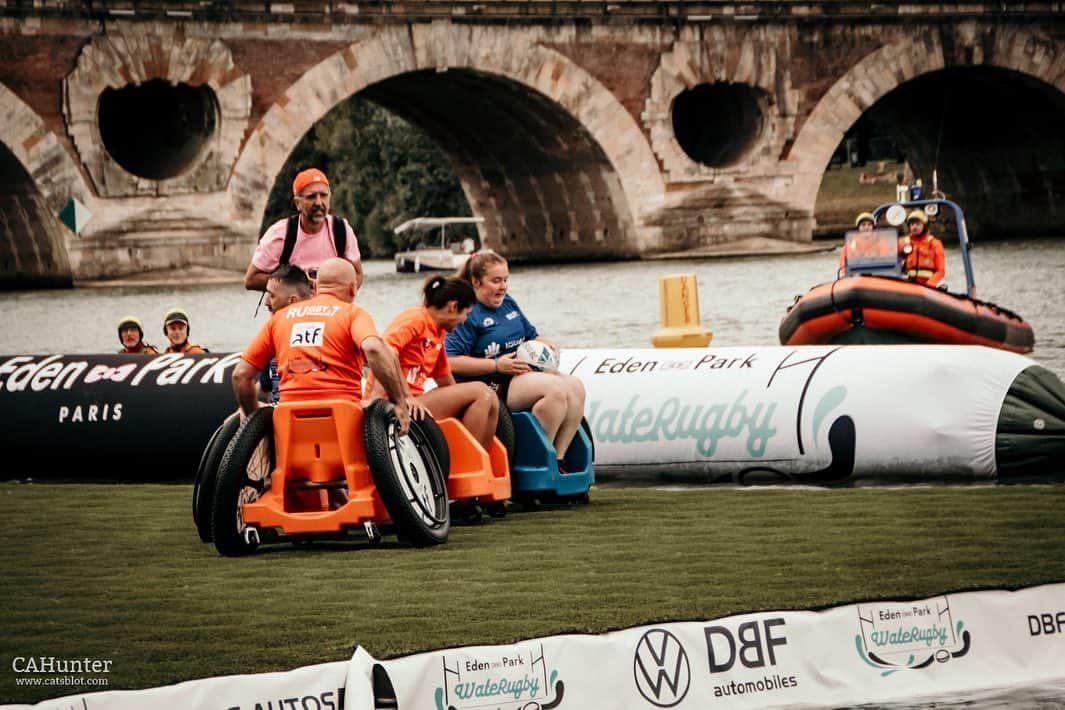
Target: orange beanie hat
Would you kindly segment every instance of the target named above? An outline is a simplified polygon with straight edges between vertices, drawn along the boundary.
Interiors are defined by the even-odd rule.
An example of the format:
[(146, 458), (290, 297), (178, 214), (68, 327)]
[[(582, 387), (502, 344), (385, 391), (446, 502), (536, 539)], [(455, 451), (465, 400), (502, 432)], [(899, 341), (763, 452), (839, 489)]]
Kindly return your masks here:
[(317, 183), (323, 183), (328, 187), (329, 183), (324, 173), (320, 170), (316, 168), (309, 168), (297, 174), (293, 183), (293, 195), (296, 196), (300, 194), (303, 189), (312, 184)]

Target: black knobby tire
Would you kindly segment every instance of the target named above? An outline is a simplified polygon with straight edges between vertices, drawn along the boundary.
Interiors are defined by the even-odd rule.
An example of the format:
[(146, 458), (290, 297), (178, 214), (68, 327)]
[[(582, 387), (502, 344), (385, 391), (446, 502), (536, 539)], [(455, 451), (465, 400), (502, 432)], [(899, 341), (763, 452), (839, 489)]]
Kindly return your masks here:
[(411, 428), (417, 428), (421, 430), (421, 436), (427, 439), (432, 447), (446, 480), (449, 476), (450, 468), (450, 453), (446, 438), (436, 422), (428, 417), (422, 420), (411, 420)]
[(195, 479), (192, 499), (193, 517), (201, 541), (205, 543), (212, 542), (211, 527), (211, 513), (218, 470), (225, 451), (240, 425), (239, 414), (233, 413), (214, 432), (203, 452)]
[(450, 519), (445, 475), (431, 443), (421, 427), (412, 427), (407, 437), (397, 436), (398, 423), (391, 403), (378, 399), (364, 410), (363, 423), (366, 456), (374, 483), (402, 539), (417, 547), (430, 546), (446, 542), (450, 526)]
[[(192, 513), (194, 522), (199, 530), (200, 527), (200, 497), (202, 482), (208, 469), (207, 462), (211, 452), (215, 447), (221, 432), (225, 425), (224, 421), (212, 433), (201, 455), (198, 465), (194, 480), (192, 496)], [(209, 542), (209, 539), (204, 539), (202, 530), (200, 535), (202, 542)], [(216, 473), (217, 467), (214, 467)]]
[(213, 541), (220, 554), (227, 556), (241, 556), (253, 552), (259, 544), (257, 539), (245, 539), (245, 525), (242, 517), (244, 504), (255, 500), (262, 496), (269, 484), (269, 476), (276, 464), (273, 436), (273, 407), (260, 407), (241, 426), (225, 451), (218, 472), (211, 515), (211, 526)]
[(590, 444), (590, 455), (591, 461), (595, 462), (595, 442), (590, 425), (586, 417), (582, 417), (580, 425), (588, 437)]
[(510, 410), (504, 402), (500, 401), (499, 406), (496, 433), (495, 435), (500, 441), (507, 453), (509, 465), (513, 469), (514, 463), (516, 440), (516, 432), (512, 416)]

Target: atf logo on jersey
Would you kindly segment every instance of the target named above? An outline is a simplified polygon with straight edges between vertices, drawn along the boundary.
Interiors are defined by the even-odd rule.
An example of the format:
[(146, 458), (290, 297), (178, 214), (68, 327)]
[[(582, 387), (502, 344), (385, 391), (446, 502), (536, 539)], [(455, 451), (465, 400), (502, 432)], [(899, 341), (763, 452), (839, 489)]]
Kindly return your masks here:
[(308, 323), (300, 323), (294, 324), (291, 331), (289, 345), (295, 347), (295, 346), (306, 347), (320, 347), (323, 342), (323, 335), (325, 327), (325, 322), (310, 322)]
[(647, 701), (659, 707), (672, 707), (681, 702), (689, 691), (691, 680), (691, 672), (687, 653), (677, 637), (668, 631), (661, 629), (651, 629), (644, 634), (638, 643), (634, 658), (634, 678), (638, 690)]

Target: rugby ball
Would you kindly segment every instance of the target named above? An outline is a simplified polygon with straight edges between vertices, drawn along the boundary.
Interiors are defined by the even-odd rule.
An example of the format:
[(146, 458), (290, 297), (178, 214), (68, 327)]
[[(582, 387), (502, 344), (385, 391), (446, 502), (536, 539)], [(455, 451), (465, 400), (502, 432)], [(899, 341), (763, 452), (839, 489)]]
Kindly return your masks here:
[(556, 372), (559, 364), (554, 352), (542, 342), (535, 340), (528, 340), (522, 342), (517, 348), (515, 357), (519, 360), (528, 363), (534, 370), (542, 372)]

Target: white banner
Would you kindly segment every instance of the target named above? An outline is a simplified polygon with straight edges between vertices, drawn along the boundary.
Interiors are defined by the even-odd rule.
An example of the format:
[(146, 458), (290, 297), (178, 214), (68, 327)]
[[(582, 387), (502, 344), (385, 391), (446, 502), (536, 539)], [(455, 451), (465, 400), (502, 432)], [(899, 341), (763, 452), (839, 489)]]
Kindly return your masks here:
[(829, 481), (868, 477), (992, 478), (995, 474), (995, 435), (1000, 409), (1013, 379), (1034, 361), (1022, 356), (990, 348), (946, 346), (827, 346), (687, 349), (563, 350), (561, 369), (580, 378), (587, 389), (586, 415), (594, 435), (597, 467), (642, 468), (653, 474), (677, 469), (740, 481), (763, 480)]
[(399, 710), (534, 710), (554, 708), (638, 709), (643, 708), (762, 708), (776, 706), (832, 707), (969, 693), (982, 689), (1060, 683), (1065, 679), (1065, 583), (1014, 592), (983, 592), (942, 596), (915, 602), (885, 602), (846, 606), (823, 612), (770, 612), (736, 616), (713, 621), (657, 624), (598, 636), (556, 636), (509, 645), (451, 649), (383, 662), (399, 694)]
[(769, 612), (739, 615), (716, 620), (654, 624), (596, 636), (576, 635), (554, 636), (507, 645), (457, 648), (376, 662), (360, 647), (349, 662), (325, 663), (288, 672), (205, 679), (142, 691), (115, 691), (65, 697), (30, 706), (3, 706), (44, 710), (130, 710), (151, 707), (226, 710), (370, 710), (395, 707), (378, 684), (379, 703), (375, 705), (373, 668), (381, 665), (395, 691), (399, 710), (506, 710), (684, 708), (836, 707), (927, 698), (971, 697), (989, 689), (1013, 688), (1013, 698), (1025, 697), (1030, 687), (1061, 689), (1054, 699), (1065, 699), (1065, 583), (1014, 591), (990, 591), (945, 595), (917, 601), (859, 603), (819, 612)]

